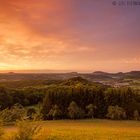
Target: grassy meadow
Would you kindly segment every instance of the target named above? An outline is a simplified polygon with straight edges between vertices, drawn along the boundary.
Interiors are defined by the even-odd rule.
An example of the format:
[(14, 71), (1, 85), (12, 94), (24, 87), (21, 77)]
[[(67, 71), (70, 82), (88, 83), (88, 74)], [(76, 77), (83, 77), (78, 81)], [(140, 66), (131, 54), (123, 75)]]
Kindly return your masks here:
[[(42, 128), (39, 133), (35, 136), (35, 139), (40, 140), (140, 140), (140, 122), (138, 121), (118, 121), (104, 120), (100, 120), (96, 119), (94, 120), (70, 120), (50, 121), (43, 121), (39, 122), (39, 124)], [(7, 138), (14, 134), (17, 131), (17, 127), (15, 126), (6, 126), (4, 131), (6, 132), (5, 134), (5, 138)]]

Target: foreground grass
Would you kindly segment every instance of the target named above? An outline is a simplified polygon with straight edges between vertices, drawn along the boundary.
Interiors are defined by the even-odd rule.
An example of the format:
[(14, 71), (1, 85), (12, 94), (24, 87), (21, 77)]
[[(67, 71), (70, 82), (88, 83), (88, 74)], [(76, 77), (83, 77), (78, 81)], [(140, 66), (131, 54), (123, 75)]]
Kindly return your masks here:
[[(45, 121), (39, 122), (42, 127), (42, 129), (40, 133), (36, 138), (37, 139), (38, 137), (38, 140), (140, 140), (140, 122), (132, 121), (120, 121), (100, 120), (79, 120), (75, 121), (67, 120), (64, 120), (60, 121)], [(9, 126), (4, 128), (7, 136), (13, 135), (15, 132), (16, 134), (17, 128), (14, 126)]]

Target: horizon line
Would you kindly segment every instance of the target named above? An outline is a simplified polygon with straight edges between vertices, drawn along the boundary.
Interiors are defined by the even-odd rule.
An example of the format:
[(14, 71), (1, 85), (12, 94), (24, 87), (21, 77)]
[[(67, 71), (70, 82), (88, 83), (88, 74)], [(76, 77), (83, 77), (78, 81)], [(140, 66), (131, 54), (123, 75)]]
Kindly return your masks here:
[(46, 73), (50, 74), (53, 73), (51, 74), (60, 73), (92, 73), (97, 72), (112, 73), (125, 73), (135, 71), (140, 71), (140, 70), (135, 69), (134, 71), (134, 69), (126, 71), (112, 71), (98, 70), (92, 70), (94, 71), (88, 70), (56, 70), (42, 69), (24, 69), (26, 70), (22, 69), (24, 70), (20, 69), (22, 70), (0, 70), (1, 75), (3, 73), (40, 73), (44, 74), (42, 73), (46, 74), (44, 73), (48, 74)]

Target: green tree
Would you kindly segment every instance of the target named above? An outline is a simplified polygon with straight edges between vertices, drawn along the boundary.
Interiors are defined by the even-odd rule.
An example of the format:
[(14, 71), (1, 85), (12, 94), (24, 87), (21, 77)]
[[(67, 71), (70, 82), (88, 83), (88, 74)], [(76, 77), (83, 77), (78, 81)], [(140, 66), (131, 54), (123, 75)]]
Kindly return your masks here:
[(86, 106), (86, 108), (88, 112), (87, 111), (87, 116), (91, 118), (94, 118), (94, 113), (96, 108), (97, 107), (92, 104), (88, 104), (90, 105)]
[(57, 105), (54, 105), (53, 107), (48, 114), (48, 115), (54, 119), (54, 120), (59, 119), (61, 118), (62, 114), (61, 110), (60, 109)]
[(110, 106), (108, 107), (108, 111), (107, 118), (115, 120), (126, 119), (124, 118), (126, 114), (125, 113), (124, 109), (123, 108), (118, 106), (118, 105), (114, 106)]
[(42, 115), (43, 119), (47, 119), (48, 115), (49, 112), (52, 107), (53, 103), (52, 105), (51, 98), (51, 94), (50, 93), (46, 93), (48, 94), (46, 95), (44, 100), (43, 101), (42, 108), (41, 106), (41, 111), (40, 111)]
[(76, 103), (77, 102), (72, 101), (69, 106), (68, 109), (68, 114), (71, 119), (79, 119), (84, 117), (84, 111), (80, 108), (78, 106)]
[(0, 110), (7, 108), (12, 106), (13, 102), (13, 98), (12, 97), (9, 93), (9, 90), (7, 88), (0, 86)]
[(140, 118), (140, 116), (138, 110), (135, 110), (133, 115), (134, 119), (135, 120), (139, 120)]

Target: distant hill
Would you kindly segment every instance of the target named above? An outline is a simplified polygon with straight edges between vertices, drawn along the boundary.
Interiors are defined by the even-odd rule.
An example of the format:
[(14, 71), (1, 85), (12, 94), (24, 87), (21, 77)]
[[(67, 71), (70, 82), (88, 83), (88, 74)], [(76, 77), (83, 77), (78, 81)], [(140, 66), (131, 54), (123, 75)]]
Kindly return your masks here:
[(139, 79), (140, 77), (140, 71), (133, 71), (125, 73), (125, 76), (129, 78), (134, 78)]
[(101, 71), (97, 71), (93, 72), (93, 74), (98, 75), (105, 75), (109, 74), (109, 73)]
[(74, 76), (76, 77), (73, 77), (62, 82), (62, 85), (75, 85), (79, 83), (80, 83), (84, 85), (92, 83), (87, 80), (79, 76)]
[(127, 78), (140, 79), (140, 71), (134, 71), (123, 73), (122, 72), (116, 73), (110, 73), (99, 71), (95, 71), (97, 72), (89, 73), (79, 73), (75, 72), (65, 73), (0, 73), (0, 82), (13, 81), (31, 80), (66, 80), (72, 78), (71, 81), (71, 83), (74, 77), (74, 80), (78, 81), (78, 80), (86, 83), (87, 82), (82, 79), (81, 79), (77, 77), (81, 77), (89, 81), (93, 81), (91, 82), (98, 81), (115, 80), (123, 79)]
[(100, 71), (97, 71), (93, 72), (93, 75), (98, 76), (96, 75), (101, 76), (104, 78), (105, 76), (109, 78), (119, 78), (117, 79), (122, 78), (134, 78), (139, 79), (140, 77), (140, 71), (132, 71), (124, 73), (123, 72), (113, 73), (109, 73)]

